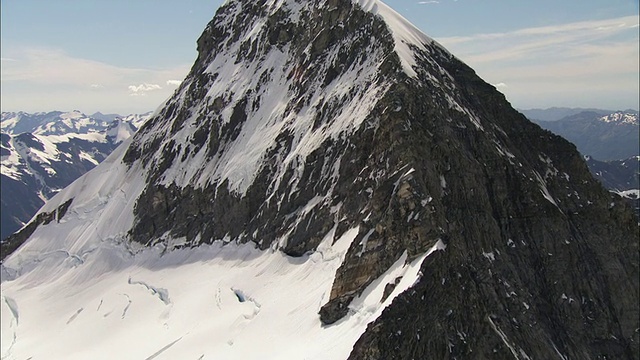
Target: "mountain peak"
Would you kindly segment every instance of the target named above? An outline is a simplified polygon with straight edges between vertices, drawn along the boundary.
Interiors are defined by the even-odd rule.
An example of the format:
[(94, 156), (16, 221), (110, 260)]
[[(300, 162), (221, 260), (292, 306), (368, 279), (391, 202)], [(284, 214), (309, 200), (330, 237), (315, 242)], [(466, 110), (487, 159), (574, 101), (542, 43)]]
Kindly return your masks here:
[(631, 125), (640, 125), (638, 118), (638, 112), (618, 111), (605, 116), (600, 117), (599, 120), (606, 123), (626, 124)]
[(416, 65), (414, 48), (425, 50), (424, 46), (435, 42), (402, 16), (383, 2), (376, 0), (353, 0), (354, 3), (362, 7), (363, 9), (381, 17), (389, 28), (394, 39), (395, 47), (395, 51), (400, 58), (405, 71), (409, 76), (414, 77), (417, 75), (414, 69)]
[[(594, 181), (575, 146), (529, 122), (492, 86), (478, 78), (474, 71), (377, 1), (226, 1), (198, 40), (198, 59), (173, 96), (128, 140), (95, 169), (56, 195), (7, 246), (26, 243), (3, 262), (3, 271), (11, 279), (2, 289), (17, 305), (26, 300), (37, 309), (60, 303), (64, 320), (52, 315), (52, 324), (65, 323), (77, 333), (92, 334), (130, 354), (227, 358), (345, 358), (514, 357), (537, 358), (627, 355), (638, 349), (638, 298), (638, 283), (637, 220), (624, 202)], [(51, 354), (60, 338), (37, 341), (37, 334), (19, 333), (18, 343), (38, 344), (38, 348), (13, 347), (17, 357)], [(63, 290), (28, 300), (22, 290), (40, 284)], [(128, 349), (127, 338), (142, 335), (167, 342), (149, 341)], [(118, 331), (98, 332), (95, 321), (107, 321)], [(108, 319), (114, 309), (121, 317)]]

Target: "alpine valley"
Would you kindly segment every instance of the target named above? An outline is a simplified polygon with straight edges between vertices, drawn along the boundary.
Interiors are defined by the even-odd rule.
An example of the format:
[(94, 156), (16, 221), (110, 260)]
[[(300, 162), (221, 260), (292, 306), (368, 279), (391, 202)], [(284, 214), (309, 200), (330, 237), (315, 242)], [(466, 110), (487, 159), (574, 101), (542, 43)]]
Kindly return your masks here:
[(474, 71), (378, 0), (229, 0), (220, 8), (197, 42), (198, 58), (180, 87), (140, 128), (101, 163), (50, 199), (22, 230), (2, 242), (2, 357), (8, 359), (514, 359), (637, 359), (639, 348), (638, 221), (628, 204), (594, 180), (576, 146), (528, 121)]
[(0, 239), (4, 239), (27, 223), (45, 201), (103, 160), (124, 140), (131, 136), (150, 114), (122, 116), (114, 114), (105, 115), (98, 113), (88, 116), (78, 111), (65, 112), (55, 111), (53, 112), (32, 114), (21, 112), (17, 113), (3, 112), (1, 120), (1, 179), (2, 191)]

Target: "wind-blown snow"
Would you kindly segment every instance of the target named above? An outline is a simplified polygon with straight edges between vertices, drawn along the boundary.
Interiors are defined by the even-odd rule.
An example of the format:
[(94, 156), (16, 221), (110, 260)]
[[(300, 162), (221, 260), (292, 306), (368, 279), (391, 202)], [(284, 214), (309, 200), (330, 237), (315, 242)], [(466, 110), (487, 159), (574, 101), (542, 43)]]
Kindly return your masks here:
[(414, 52), (410, 46), (414, 46), (420, 49), (424, 49), (424, 45), (432, 43), (432, 39), (426, 35), (393, 9), (379, 0), (351, 0), (355, 3), (359, 5), (365, 10), (377, 15), (381, 16), (388, 25), (394, 38), (395, 46), (395, 50), (399, 56), (405, 71), (409, 76), (414, 77), (417, 75), (413, 68), (416, 64)]
[(622, 197), (629, 199), (640, 199), (640, 189), (629, 189), (631, 190), (617, 191), (613, 191)]

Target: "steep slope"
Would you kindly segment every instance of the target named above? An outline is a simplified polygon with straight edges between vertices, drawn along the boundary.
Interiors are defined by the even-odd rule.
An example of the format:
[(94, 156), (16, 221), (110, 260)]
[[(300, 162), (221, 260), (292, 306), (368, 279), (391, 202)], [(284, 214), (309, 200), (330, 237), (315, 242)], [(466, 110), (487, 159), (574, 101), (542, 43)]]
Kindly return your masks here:
[(108, 122), (85, 115), (77, 111), (66, 113), (57, 111), (44, 114), (12, 113), (2, 113), (2, 155), (1, 168), (2, 204), (0, 210), (1, 224), (0, 239), (3, 240), (26, 224), (45, 201), (103, 160), (124, 140), (131, 136), (144, 119), (144, 115), (130, 115), (124, 118), (120, 117)]
[[(26, 229), (10, 239), (9, 245), (25, 244), (2, 263), (4, 311), (2, 356), (19, 358), (43, 354), (64, 354), (66, 358), (95, 358), (106, 345), (134, 357), (373, 359), (445, 358), (633, 358), (638, 350), (638, 226), (630, 207), (595, 181), (573, 145), (530, 122), (512, 108), (495, 88), (479, 79), (473, 71), (379, 1), (234, 1), (225, 2), (198, 41), (199, 57), (179, 89), (130, 140), (103, 163), (50, 200)], [(42, 320), (59, 331), (43, 343)], [(145, 341), (132, 345), (130, 339), (144, 336)]]

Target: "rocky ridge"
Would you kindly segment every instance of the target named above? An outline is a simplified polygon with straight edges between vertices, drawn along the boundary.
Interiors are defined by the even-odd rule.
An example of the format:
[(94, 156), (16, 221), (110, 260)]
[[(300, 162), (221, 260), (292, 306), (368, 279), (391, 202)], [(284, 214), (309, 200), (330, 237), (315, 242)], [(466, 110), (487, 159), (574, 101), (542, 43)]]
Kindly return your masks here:
[[(441, 238), (449, 246), (439, 282), (458, 274), (493, 294), (496, 286), (504, 289), (505, 296), (491, 296), (493, 305), (484, 305), (484, 314), (491, 308), (522, 315), (501, 320), (514, 332), (524, 322), (534, 329), (519, 333), (520, 339), (535, 343), (522, 351), (542, 355), (543, 342), (550, 352), (549, 338), (575, 339), (575, 331), (555, 304), (570, 288), (579, 293), (590, 290), (595, 275), (614, 278), (627, 272), (617, 289), (638, 282), (630, 278), (638, 259), (606, 269), (582, 268), (579, 262), (602, 263), (601, 254), (637, 247), (633, 237), (638, 227), (622, 204), (592, 179), (574, 146), (528, 122), (491, 86), (478, 79), (474, 72), (432, 41), (409, 45), (415, 55), (414, 73), (405, 71), (384, 20), (342, 1), (305, 5), (290, 1), (277, 8), (268, 3), (231, 2), (220, 11), (198, 42), (200, 55), (183, 86), (161, 113), (136, 137), (124, 160), (131, 162), (140, 159), (150, 170), (151, 185), (143, 192), (136, 209), (139, 216), (131, 233), (132, 239), (149, 245), (169, 233), (172, 238), (186, 237), (189, 244), (224, 239), (256, 241), (261, 248), (276, 247), (293, 256), (312, 251), (331, 228), (345, 229), (352, 224), (361, 224), (361, 229), (336, 277), (330, 300), (319, 313), (325, 323), (332, 323), (349, 314), (349, 302), (406, 251), (413, 260)], [(260, 135), (273, 134), (268, 146), (256, 153), (263, 163), (238, 185), (226, 164), (238, 165), (229, 154), (261, 125), (276, 123), (277, 131), (266, 128)], [(173, 169), (186, 169), (195, 153), (207, 154), (201, 172), (214, 177), (176, 176)], [(284, 84), (285, 106), (265, 109), (269, 117), (261, 119), (270, 94), (265, 85)], [(631, 302), (597, 308), (604, 319), (635, 308)], [(628, 321), (620, 350), (630, 355), (634, 324)], [(583, 295), (585, 304), (570, 315), (580, 324), (594, 311)], [(190, 131), (189, 146), (181, 147), (181, 131), (195, 127), (209, 134), (208, 139)], [(221, 77), (239, 73), (240, 68), (253, 70), (252, 83)], [(429, 293), (435, 296), (459, 298), (451, 286)], [(451, 332), (468, 318), (464, 312), (456, 319), (445, 320)], [(496, 335), (485, 315), (480, 314), (474, 323)], [(564, 353), (582, 351), (566, 342), (556, 346)], [(460, 339), (456, 346), (461, 355), (474, 348)], [(595, 219), (610, 218), (611, 225), (601, 227)], [(353, 107), (368, 99), (366, 112)], [(284, 65), (268, 68), (284, 55)], [(548, 318), (534, 326), (531, 318)], [(330, 92), (339, 87), (349, 87), (338, 94)], [(573, 284), (575, 278), (584, 279), (584, 285)], [(524, 290), (513, 296), (511, 286)], [(508, 351), (496, 337), (495, 346)], [(564, 267), (576, 271), (568, 277)], [(172, 134), (159, 142), (160, 134)], [(477, 298), (487, 300), (487, 292)], [(315, 148), (306, 146), (313, 139)], [(432, 305), (443, 301), (424, 301)]]

